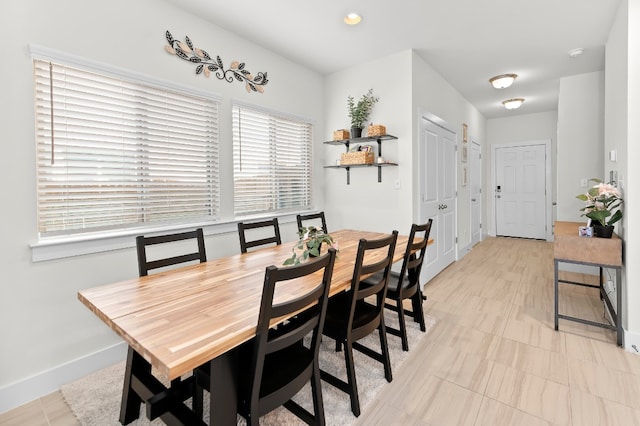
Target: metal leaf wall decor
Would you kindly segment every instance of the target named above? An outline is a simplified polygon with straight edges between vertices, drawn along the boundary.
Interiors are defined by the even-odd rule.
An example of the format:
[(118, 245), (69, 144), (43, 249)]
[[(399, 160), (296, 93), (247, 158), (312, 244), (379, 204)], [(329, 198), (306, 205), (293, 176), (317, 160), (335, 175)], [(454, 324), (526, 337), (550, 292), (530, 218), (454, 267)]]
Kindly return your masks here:
[(196, 75), (203, 74), (208, 78), (212, 73), (220, 80), (224, 80), (231, 83), (235, 81), (244, 82), (247, 92), (264, 92), (264, 86), (268, 83), (267, 72), (260, 72), (254, 77), (245, 67), (245, 62), (232, 61), (226, 71), (220, 56), (216, 56), (215, 60), (204, 50), (195, 47), (187, 35), (184, 42), (174, 39), (171, 33), (167, 30), (165, 35), (168, 45), (165, 45), (165, 50), (169, 53), (175, 55), (179, 58), (192, 63), (196, 65), (195, 71)]

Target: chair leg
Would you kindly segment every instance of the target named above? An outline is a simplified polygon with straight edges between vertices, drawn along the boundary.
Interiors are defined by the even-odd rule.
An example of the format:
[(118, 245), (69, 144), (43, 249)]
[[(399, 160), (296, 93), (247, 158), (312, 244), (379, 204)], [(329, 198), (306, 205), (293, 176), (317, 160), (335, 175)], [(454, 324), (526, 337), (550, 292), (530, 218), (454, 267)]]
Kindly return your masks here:
[(412, 297), (412, 305), (414, 321), (418, 322), (420, 325), (420, 330), (424, 333), (426, 330), (425, 321), (424, 317), (423, 306), (422, 302), (427, 299), (422, 297), (422, 293), (419, 289)]
[(314, 367), (314, 371), (311, 382), (312, 394), (313, 399), (314, 411), (315, 424), (319, 426), (325, 426), (325, 422), (323, 402), (322, 394), (321, 381), (319, 367), (316, 362), (316, 364)]
[(354, 366), (353, 353), (353, 348), (351, 342), (347, 341), (345, 345), (345, 360), (347, 372), (347, 376), (350, 394), (351, 406), (353, 414), (357, 417), (360, 415), (360, 408), (358, 392)]
[(403, 303), (403, 301), (399, 299), (396, 300), (397, 308), (397, 313), (398, 317), (399, 325), (400, 336), (402, 341), (402, 348), (404, 352), (409, 350), (407, 334), (406, 324)]
[(387, 340), (386, 329), (383, 318), (381, 318), (381, 322), (379, 327), (379, 331), (381, 351), (382, 360), (384, 367), (385, 373), (385, 377), (388, 382), (392, 382), (392, 373), (389, 353)]

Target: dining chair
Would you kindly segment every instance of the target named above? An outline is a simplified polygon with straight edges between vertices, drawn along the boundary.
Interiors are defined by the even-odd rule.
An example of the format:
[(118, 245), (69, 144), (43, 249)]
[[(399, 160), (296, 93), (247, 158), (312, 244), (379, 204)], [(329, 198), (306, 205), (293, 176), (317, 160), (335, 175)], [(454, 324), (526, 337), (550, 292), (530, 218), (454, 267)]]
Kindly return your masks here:
[[(322, 228), (325, 233), (328, 233), (328, 230), (325, 217), (324, 211), (316, 213), (308, 214), (303, 215), (299, 214), (296, 217), (297, 222), (298, 230), (305, 226), (305, 222), (309, 222), (310, 221), (316, 224), (320, 223)], [(316, 228), (320, 228), (317, 225)]]
[[(360, 239), (350, 289), (334, 296), (329, 300), (323, 334), (336, 341), (336, 350), (344, 348), (347, 382), (321, 369), (321, 379), (350, 395), (352, 413), (356, 416), (360, 416), (360, 409), (353, 354), (354, 349), (383, 364), (385, 377), (388, 382), (393, 381), (384, 320), (384, 305), (389, 275), (398, 234), (396, 230), (391, 235), (375, 240)], [(375, 331), (378, 330), (380, 346), (380, 353), (357, 342)], [(382, 274), (375, 284), (361, 285), (362, 278), (379, 272)]]
[[(312, 261), (289, 267), (270, 266), (266, 268), (260, 308), (255, 338), (237, 349), (237, 367), (238, 413), (245, 418), (248, 426), (259, 424), (259, 417), (268, 413), (278, 407), (283, 406), (308, 424), (324, 425), (325, 421), (318, 358), (322, 332), (326, 314), (328, 294), (337, 252), (332, 248), (324, 255)], [(282, 291), (293, 283), (287, 282), (315, 274), (314, 283), (304, 286), (308, 291), (301, 295), (274, 304), (274, 293)], [(313, 414), (292, 399), (309, 382), (311, 386), (313, 405)], [(209, 367), (207, 363), (196, 370), (197, 382), (200, 387), (208, 390), (210, 385)], [(301, 310), (305, 311), (304, 320), (291, 321), (277, 327), (269, 325), (276, 319), (293, 315)], [(306, 343), (304, 338), (310, 335), (310, 339)], [(323, 270), (321, 276), (314, 273)]]
[[(206, 262), (206, 252), (202, 227), (192, 231), (156, 236), (147, 237), (141, 236), (136, 236), (136, 244), (138, 260), (139, 276), (146, 276), (152, 270), (198, 260), (201, 263)], [(194, 239), (197, 244), (197, 251), (192, 251), (189, 253), (168, 257), (159, 258), (154, 260), (148, 260), (147, 247), (156, 245), (176, 243), (180, 241)]]
[[(387, 326), (387, 333), (401, 337), (403, 351), (409, 351), (405, 316), (412, 317), (420, 326), (421, 331), (426, 332), (424, 314), (422, 306), (423, 298), (419, 278), (426, 254), (427, 246), (432, 223), (432, 218), (426, 224), (412, 224), (400, 272), (391, 271), (386, 298), (396, 304), (385, 303), (385, 307), (398, 313), (399, 329)], [(380, 274), (377, 274), (363, 282), (368, 285), (377, 282)], [(403, 302), (410, 298), (412, 306), (411, 310), (405, 308)]]
[[(201, 263), (206, 262), (206, 252), (202, 227), (192, 231), (147, 237), (141, 235), (136, 237), (136, 245), (138, 262), (139, 276), (147, 276), (149, 271), (185, 263), (198, 261)], [(150, 391), (134, 379), (134, 375), (144, 375), (154, 382), (158, 380), (152, 377), (151, 366), (129, 345), (124, 377), (123, 392), (121, 403), (120, 422), (126, 425), (138, 416), (140, 404), (149, 402), (164, 392), (179, 395), (178, 399), (184, 401), (192, 396), (195, 404), (194, 409), (195, 414), (202, 413), (202, 406), (195, 401), (202, 401), (202, 396), (197, 395), (199, 389), (195, 385), (195, 379), (193, 375), (185, 379), (179, 378), (173, 379), (169, 389), (165, 392), (160, 390), (162, 386), (155, 386), (160, 394), (149, 394)], [(197, 250), (189, 249), (187, 254), (179, 254), (166, 257), (153, 256), (153, 260), (149, 260), (150, 256), (146, 248), (153, 246), (171, 249), (179, 245), (181, 249), (180, 241), (194, 240), (197, 245)], [(174, 252), (178, 252), (177, 247)]]
[[(238, 223), (238, 229), (241, 251), (243, 253), (247, 253), (248, 249), (251, 248), (263, 245), (275, 243), (277, 245), (281, 245), (281, 240), (278, 219), (274, 217), (273, 219), (254, 222), (242, 222)], [(252, 231), (251, 234), (256, 230), (263, 230), (269, 228), (273, 228), (273, 234), (268, 237), (266, 237), (250, 240), (247, 239), (248, 235), (247, 231)]]

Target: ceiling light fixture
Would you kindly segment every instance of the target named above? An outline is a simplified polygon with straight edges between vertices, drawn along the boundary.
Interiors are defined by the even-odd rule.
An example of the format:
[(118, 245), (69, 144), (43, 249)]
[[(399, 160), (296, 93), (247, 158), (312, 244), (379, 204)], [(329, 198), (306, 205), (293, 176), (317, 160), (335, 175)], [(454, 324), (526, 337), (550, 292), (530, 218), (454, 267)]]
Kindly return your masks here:
[(515, 98), (507, 100), (506, 100), (502, 102), (505, 108), (510, 110), (519, 108), (525, 100), (524, 98)]
[(348, 13), (344, 18), (344, 22), (349, 25), (355, 25), (361, 22), (362, 18), (359, 14), (355, 13)]
[(575, 48), (568, 51), (569, 56), (573, 58), (577, 57), (583, 54), (584, 53), (584, 49), (582, 48)]
[(501, 89), (506, 88), (512, 85), (518, 74), (502, 74), (504, 75), (499, 75), (491, 78), (489, 81), (493, 87), (497, 89)]

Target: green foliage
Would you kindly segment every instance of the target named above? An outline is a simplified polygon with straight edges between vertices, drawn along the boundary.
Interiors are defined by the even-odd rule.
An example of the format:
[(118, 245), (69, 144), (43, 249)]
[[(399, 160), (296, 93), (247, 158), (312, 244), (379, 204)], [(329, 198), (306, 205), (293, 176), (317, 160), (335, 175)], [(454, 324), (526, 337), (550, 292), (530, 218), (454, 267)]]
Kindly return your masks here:
[(356, 104), (353, 97), (350, 94), (347, 99), (349, 116), (351, 121), (351, 128), (362, 128), (364, 123), (368, 118), (375, 104), (380, 98), (373, 96), (373, 89), (370, 89)]
[(319, 257), (322, 244), (325, 243), (330, 248), (332, 247), (339, 251), (337, 246), (330, 234), (324, 232), (324, 230), (311, 226), (309, 227), (303, 227), (298, 230), (299, 239), (298, 243), (292, 248), (292, 256), (286, 259), (283, 265), (297, 265), (308, 260), (309, 257)]

